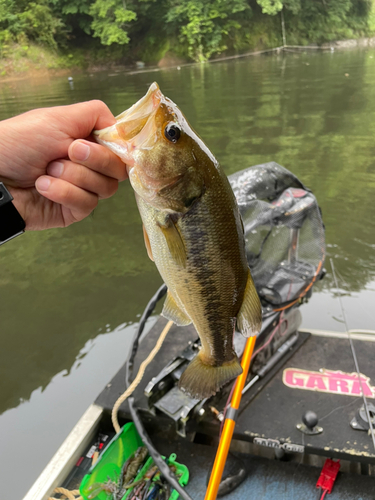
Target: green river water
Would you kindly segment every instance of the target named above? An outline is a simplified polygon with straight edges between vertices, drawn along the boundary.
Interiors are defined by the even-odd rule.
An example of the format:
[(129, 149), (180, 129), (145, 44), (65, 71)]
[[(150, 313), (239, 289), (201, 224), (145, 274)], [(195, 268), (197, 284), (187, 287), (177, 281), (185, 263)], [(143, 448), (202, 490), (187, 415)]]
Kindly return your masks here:
[[(295, 173), (317, 196), (326, 226), (327, 254), (334, 259), (345, 294), (343, 301), (350, 328), (375, 329), (375, 50), (326, 53), (319, 52), (262, 56), (154, 72), (74, 75), (74, 89), (68, 84), (67, 76), (0, 83), (0, 120), (33, 108), (73, 103), (94, 98), (103, 99), (115, 114), (122, 112), (145, 93), (149, 84), (156, 80), (164, 93), (175, 101), (229, 174), (252, 165), (273, 160)], [(91, 217), (68, 228), (26, 234), (0, 247), (0, 385), (1, 499), (17, 499), (23, 496), (81, 415), (124, 361), (134, 331), (145, 304), (162, 281), (144, 249), (140, 220), (130, 185), (124, 181), (115, 197), (101, 202)], [(344, 327), (328, 261), (325, 281), (318, 284), (310, 302), (301, 308), (304, 327), (343, 331)]]

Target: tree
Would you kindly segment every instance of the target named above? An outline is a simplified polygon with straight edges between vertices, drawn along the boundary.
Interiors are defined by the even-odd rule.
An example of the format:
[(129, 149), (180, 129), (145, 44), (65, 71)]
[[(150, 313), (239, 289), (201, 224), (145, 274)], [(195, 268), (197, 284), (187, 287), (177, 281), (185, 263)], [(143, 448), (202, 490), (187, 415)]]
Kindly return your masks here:
[(283, 1), (281, 0), (257, 0), (257, 2), (262, 8), (262, 12), (263, 14), (274, 15), (281, 11), (283, 8)]
[(57, 47), (55, 36), (63, 31), (64, 24), (59, 17), (55, 16), (49, 4), (48, 0), (41, 0), (37, 2), (9, 0), (0, 0), (0, 39), (10, 41), (12, 40), (17, 41), (26, 38), (48, 46), (53, 48)]
[(127, 44), (130, 39), (128, 35), (128, 27), (130, 22), (137, 20), (137, 14), (132, 10), (127, 9), (125, 0), (96, 0), (91, 6), (89, 12), (93, 19), (91, 26), (94, 37), (98, 37), (103, 45), (111, 45), (114, 43), (121, 45)]
[(189, 56), (196, 61), (202, 62), (207, 60), (214, 54), (219, 53), (227, 48), (226, 40), (233, 32), (241, 27), (241, 18), (250, 11), (249, 3), (245, 0), (187, 0), (189, 1), (180, 0), (171, 2), (166, 18), (167, 23), (174, 26), (178, 34), (179, 41), (187, 47), (187, 51)]
[(56, 12), (63, 18), (66, 25), (71, 29), (78, 28), (88, 35), (91, 33), (91, 25), (92, 19), (89, 14), (91, 5), (94, 0), (50, 0), (50, 3), (54, 5), (55, 12)]

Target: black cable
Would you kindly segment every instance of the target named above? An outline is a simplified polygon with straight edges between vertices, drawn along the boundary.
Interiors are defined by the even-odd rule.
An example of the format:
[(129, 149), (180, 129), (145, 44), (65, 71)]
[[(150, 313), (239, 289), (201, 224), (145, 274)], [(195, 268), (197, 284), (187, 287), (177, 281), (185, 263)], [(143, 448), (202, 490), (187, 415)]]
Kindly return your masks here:
[(167, 287), (164, 283), (157, 291), (154, 295), (150, 300), (145, 309), (141, 317), (138, 329), (133, 342), (131, 350), (126, 363), (126, 380), (127, 388), (130, 384), (130, 378), (132, 374), (133, 367), (135, 356), (137, 352), (139, 344), (139, 340), (141, 335), (142, 334), (147, 320), (154, 310), (158, 301), (167, 293)]
[[(153, 444), (143, 425), (138, 412), (134, 405), (134, 397), (129, 397), (128, 402), (131, 416), (134, 424), (143, 442), (147, 448), (156, 465), (157, 465), (161, 473), (173, 488), (178, 492), (182, 499), (187, 500), (192, 500), (192, 499), (180, 484), (165, 462), (160, 454), (156, 449)], [(134, 361), (139, 345), (139, 340), (147, 320), (154, 310), (157, 303), (167, 293), (167, 288), (165, 284), (163, 284), (151, 299), (147, 305), (142, 315), (139, 325), (132, 347), (130, 354), (126, 363), (126, 387), (130, 387), (134, 363)]]
[(173, 488), (178, 492), (182, 499), (187, 500), (193, 500), (190, 496), (185, 490), (179, 483), (174, 475), (159, 453), (154, 446), (143, 425), (140, 419), (138, 412), (134, 406), (134, 399), (135, 398), (131, 397), (128, 399), (128, 403), (132, 420), (143, 442), (148, 449), (150, 454), (161, 473)]

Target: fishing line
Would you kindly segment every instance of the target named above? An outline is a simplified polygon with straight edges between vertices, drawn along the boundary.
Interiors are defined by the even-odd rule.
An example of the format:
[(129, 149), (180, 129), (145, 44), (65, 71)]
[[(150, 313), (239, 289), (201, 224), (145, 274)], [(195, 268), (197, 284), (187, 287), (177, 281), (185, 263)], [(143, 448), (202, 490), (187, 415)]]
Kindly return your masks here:
[[(364, 315), (372, 321), (374, 316), (370, 314), (368, 308), (364, 306), (362, 300), (358, 300), (356, 307), (357, 307), (361, 308), (363, 315)], [(336, 270), (336, 274), (338, 278), (343, 285), (346, 292), (350, 293), (350, 288), (351, 288), (349, 284), (338, 270)], [(372, 334), (372, 331), (368, 331), (371, 332)], [(367, 290), (369, 289), (364, 289)]]
[(337, 410), (346, 408), (352, 405), (358, 401), (355, 398), (354, 400), (347, 404), (342, 406), (338, 406), (338, 407), (334, 409), (324, 416), (320, 418), (319, 417), (319, 422), (321, 422), (325, 419), (327, 418), (332, 414), (337, 411)]
[[(302, 463), (304, 459), (304, 453), (302, 453), (301, 456), (300, 460), (298, 462), (294, 471), (291, 483), (292, 491), (292, 500), (294, 497), (294, 493), (295, 483), (294, 479), (296, 475), (298, 470)], [(304, 433), (301, 433), (301, 442), (303, 447), (305, 447), (305, 437)]]
[(330, 258), (330, 261), (336, 288), (339, 292), (338, 296), (347, 334), (349, 341), (357, 373), (365, 409), (373, 444), (375, 451), (375, 438), (374, 429), (372, 423), (368, 406), (367, 399), (364, 392), (362, 384), (361, 375), (354, 345), (349, 329), (341, 297), (341, 290), (340, 292), (335, 271), (334, 263), (332, 258)]

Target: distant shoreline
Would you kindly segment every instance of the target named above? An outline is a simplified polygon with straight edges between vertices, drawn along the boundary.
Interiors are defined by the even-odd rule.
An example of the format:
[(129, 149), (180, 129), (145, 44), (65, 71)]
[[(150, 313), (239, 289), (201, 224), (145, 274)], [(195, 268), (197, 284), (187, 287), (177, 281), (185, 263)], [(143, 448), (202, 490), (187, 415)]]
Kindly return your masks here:
[[(71, 58), (69, 67), (58, 67), (58, 63), (52, 67), (48, 61), (43, 66), (43, 60), (36, 63), (33, 59), (28, 59), (27, 54), (23, 58), (23, 65), (20, 67), (16, 65), (13, 68), (11, 58), (5, 59), (0, 59), (0, 82), (4, 83), (32, 78), (36, 79), (45, 77), (64, 76), (72, 74), (78, 74), (84, 72), (94, 74), (98, 72), (105, 71), (115, 73), (125, 72), (132, 74), (147, 72), (155, 72), (168, 69), (179, 68), (242, 58), (260, 55), (274, 52), (279, 53), (292, 50), (302, 52), (305, 50), (340, 50), (362, 48), (375, 48), (375, 37), (363, 37), (356, 39), (339, 40), (322, 44), (298, 45), (289, 45), (246, 52), (239, 54), (219, 56), (211, 59), (204, 63), (190, 62), (172, 57), (163, 58), (157, 65), (152, 66), (138, 67), (134, 64), (116, 64), (116, 59), (107, 63), (93, 63), (86, 66), (78, 64), (76, 66)], [(44, 53), (46, 49), (38, 49)]]

